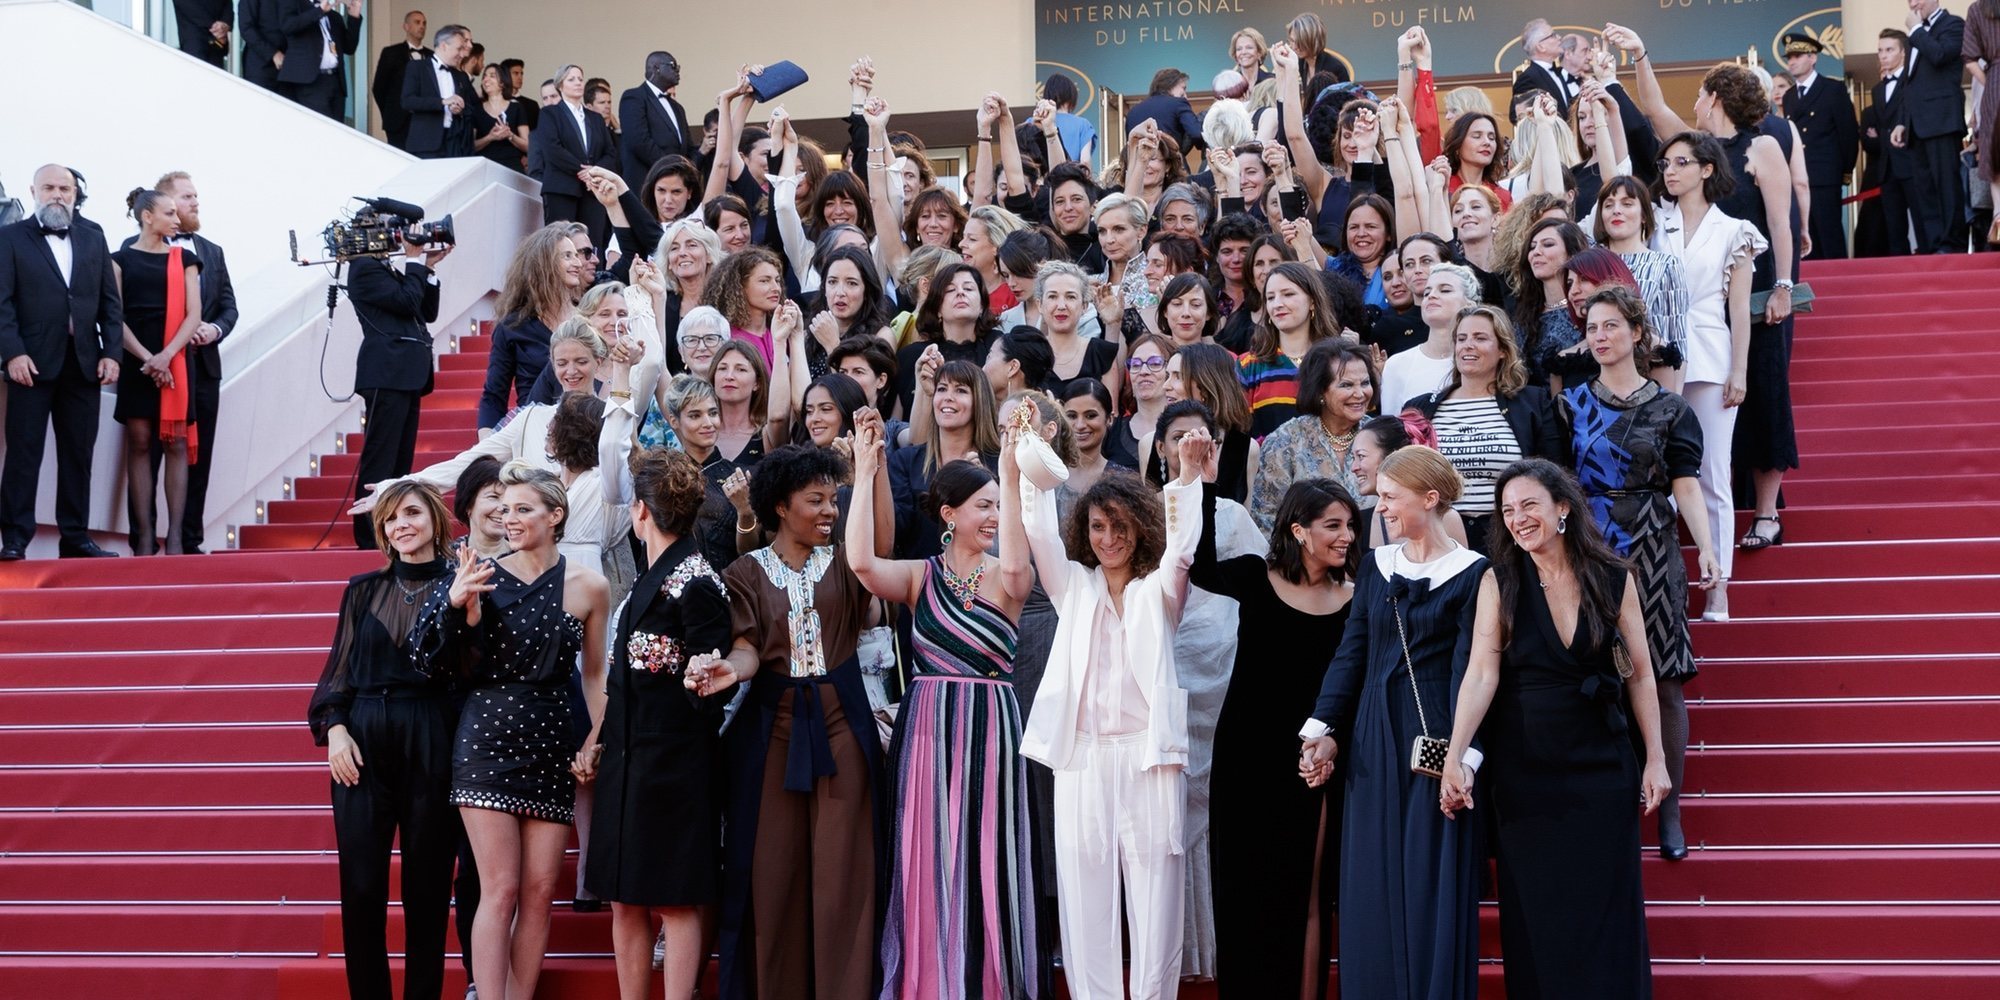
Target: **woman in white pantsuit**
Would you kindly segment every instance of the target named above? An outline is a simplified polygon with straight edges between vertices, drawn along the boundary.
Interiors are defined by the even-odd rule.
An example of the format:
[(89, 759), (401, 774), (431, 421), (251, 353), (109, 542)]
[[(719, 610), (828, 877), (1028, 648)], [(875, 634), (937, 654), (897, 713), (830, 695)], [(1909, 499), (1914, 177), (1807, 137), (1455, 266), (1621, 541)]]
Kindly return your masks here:
[(1121, 1000), (1126, 994), (1118, 908), (1123, 896), (1132, 949), (1130, 996), (1135, 1000), (1176, 997), (1183, 936), (1188, 695), (1179, 685), (1171, 643), (1185, 604), (1188, 570), (1201, 526), (1199, 475), (1214, 462), (1213, 438), (1197, 431), (1180, 444), (1181, 474), (1160, 496), (1132, 473), (1108, 472), (1076, 503), (1067, 524), (1059, 528), (1054, 493), (1024, 482), (1012, 442), (1002, 449), (1002, 495), (1010, 498), (1004, 530), (1025, 532), (1042, 583), (1058, 611), (1059, 623), (1043, 679), (1026, 723), (1021, 752), (1054, 770), (1054, 833), (1062, 946), (1068, 988), (1074, 1000)]

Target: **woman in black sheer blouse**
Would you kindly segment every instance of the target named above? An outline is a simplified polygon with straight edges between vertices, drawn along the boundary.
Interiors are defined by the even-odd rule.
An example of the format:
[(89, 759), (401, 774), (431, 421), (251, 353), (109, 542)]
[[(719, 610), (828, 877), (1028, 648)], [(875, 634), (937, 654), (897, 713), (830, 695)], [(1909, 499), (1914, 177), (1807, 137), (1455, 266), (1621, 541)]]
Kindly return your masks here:
[(430, 591), (448, 575), (444, 535), (450, 516), (435, 489), (406, 478), (383, 486), (372, 514), (375, 538), (390, 562), (384, 568), (352, 578), (343, 597), (335, 639), (307, 714), (316, 743), (328, 748), (334, 822), (340, 861), (341, 913), (347, 979), (353, 996), (391, 996), (386, 937), (392, 843), (401, 840), (401, 897), (405, 919), (406, 997), (435, 999), (441, 993), (447, 920), (459, 828), (455, 808), (448, 802), (455, 717), (448, 680), (418, 671), (405, 641)]

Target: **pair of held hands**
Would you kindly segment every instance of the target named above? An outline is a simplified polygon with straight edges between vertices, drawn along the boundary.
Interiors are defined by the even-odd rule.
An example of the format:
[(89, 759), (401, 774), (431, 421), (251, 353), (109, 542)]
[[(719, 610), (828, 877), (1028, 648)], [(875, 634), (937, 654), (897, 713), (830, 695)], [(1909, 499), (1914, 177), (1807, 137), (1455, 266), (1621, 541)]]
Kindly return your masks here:
[[(1440, 782), (1439, 809), (1448, 817), (1455, 818), (1460, 810), (1473, 810), (1475, 805), (1472, 792), (1476, 773), (1454, 752), (1448, 756)], [(1337, 742), (1329, 735), (1306, 741), (1302, 744), (1299, 766), (1300, 777), (1311, 787), (1320, 787), (1329, 779), (1338, 750)], [(1648, 763), (1642, 776), (1641, 803), (1645, 815), (1652, 815), (1672, 788), (1662, 760), (1653, 760)]]

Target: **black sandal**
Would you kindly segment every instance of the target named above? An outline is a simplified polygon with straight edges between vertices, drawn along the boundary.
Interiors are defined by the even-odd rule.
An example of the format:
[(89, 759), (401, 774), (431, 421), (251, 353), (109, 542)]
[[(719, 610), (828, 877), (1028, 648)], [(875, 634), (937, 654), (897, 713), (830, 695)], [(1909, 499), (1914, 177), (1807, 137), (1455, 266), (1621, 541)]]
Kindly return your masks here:
[[(1753, 551), (1784, 544), (1783, 528), (1780, 516), (1776, 515), (1754, 517), (1750, 529), (1739, 541), (1739, 548), (1748, 551)], [(1767, 537), (1757, 533), (1757, 523), (1767, 521), (1779, 525), (1773, 535)]]

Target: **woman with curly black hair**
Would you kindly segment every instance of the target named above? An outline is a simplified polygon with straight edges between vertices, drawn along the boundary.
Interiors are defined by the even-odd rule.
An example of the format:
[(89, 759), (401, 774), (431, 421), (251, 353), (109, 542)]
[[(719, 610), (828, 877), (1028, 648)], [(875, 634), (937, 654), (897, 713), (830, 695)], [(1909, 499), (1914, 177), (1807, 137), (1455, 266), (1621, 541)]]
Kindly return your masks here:
[(728, 776), (720, 937), (722, 992), (724, 996), (868, 996), (875, 976), (880, 908), (877, 862), (884, 832), (886, 791), (876, 776), (883, 760), (856, 654), (873, 602), (836, 542), (837, 492), (848, 476), (848, 463), (831, 450), (790, 444), (765, 456), (750, 486), (750, 504), (772, 543), (739, 559), (722, 574), (730, 602), (732, 640), (724, 656), (699, 651), (686, 667), (685, 685), (704, 698), (746, 681), (751, 686), (739, 715), (724, 737), (724, 770)]

